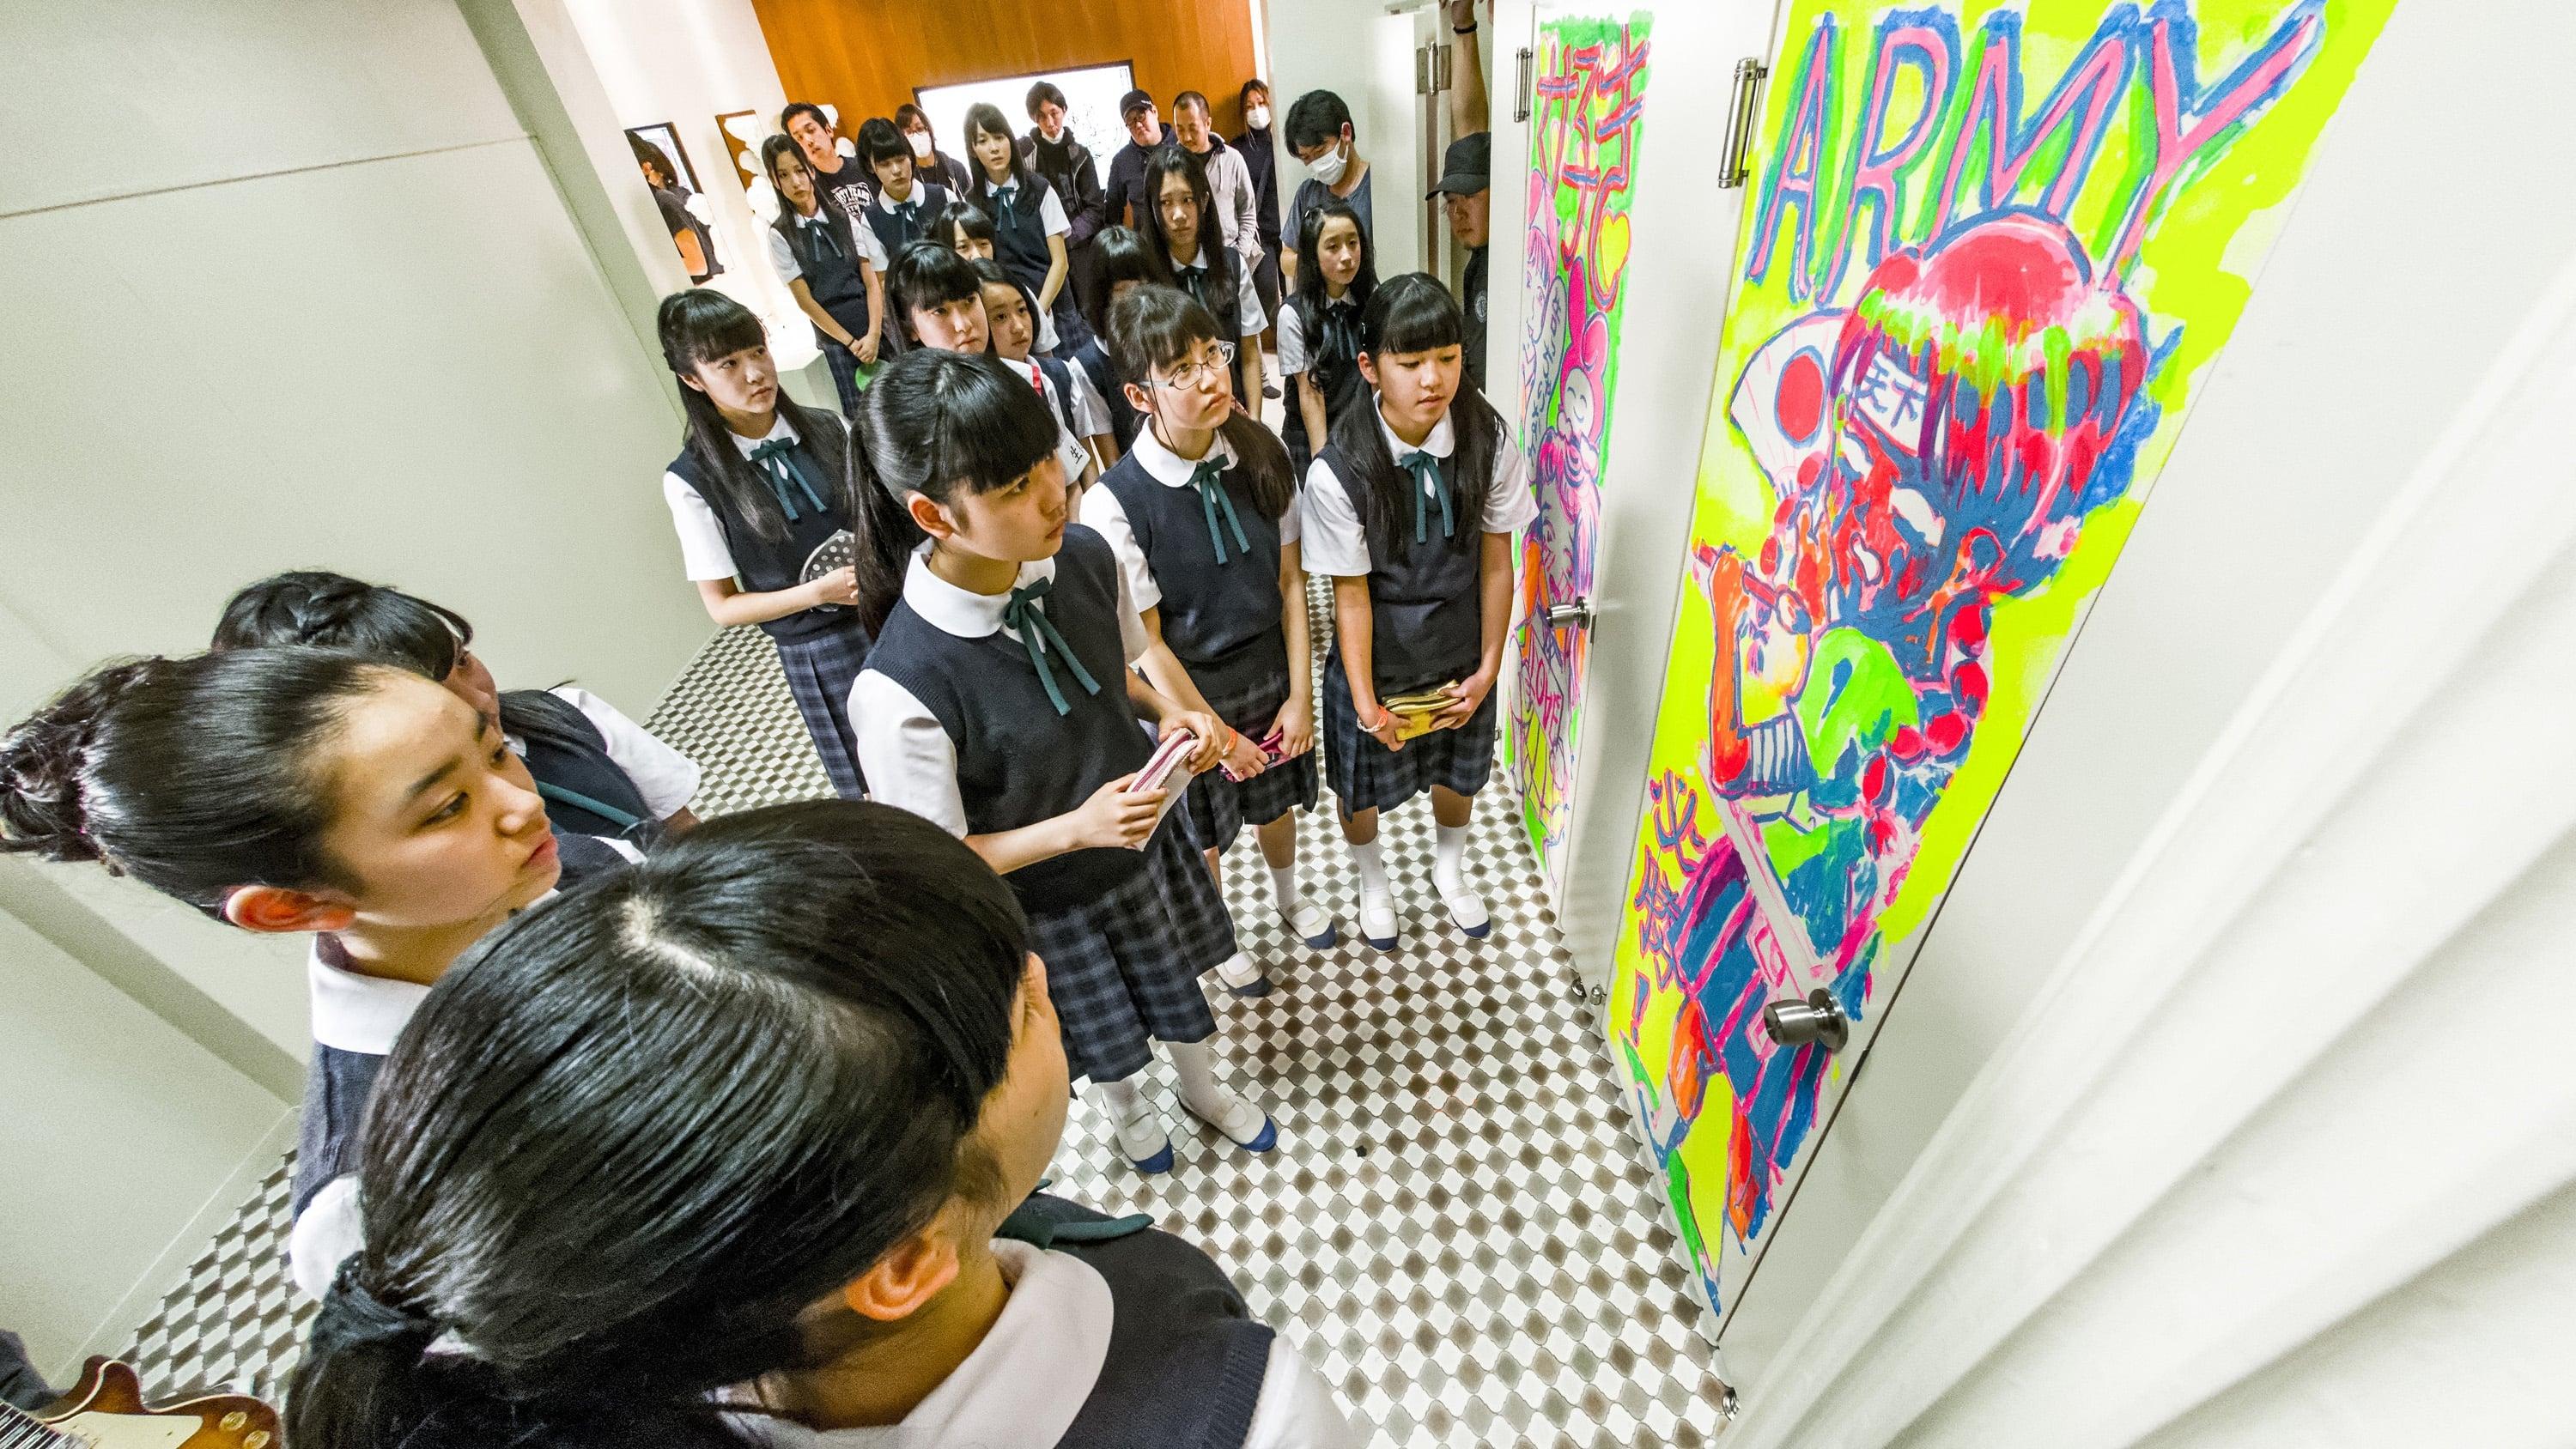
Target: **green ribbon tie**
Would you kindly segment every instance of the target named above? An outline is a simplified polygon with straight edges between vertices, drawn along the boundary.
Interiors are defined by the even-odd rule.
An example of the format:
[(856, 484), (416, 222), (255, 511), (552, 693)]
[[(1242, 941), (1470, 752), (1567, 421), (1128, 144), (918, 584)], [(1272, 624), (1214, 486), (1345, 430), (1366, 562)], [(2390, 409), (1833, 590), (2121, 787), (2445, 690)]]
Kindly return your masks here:
[(1087, 694), (1097, 696), (1102, 686), (1084, 666), (1045, 613), (1042, 602), (1051, 591), (1052, 579), (1040, 579), (1013, 589), (1004, 612), (1004, 622), (1018, 635), (1058, 716), (1070, 715), (1070, 704), (1057, 681), (1047, 656), (1050, 648), (1063, 659)]
[(1223, 462), (1212, 458), (1199, 462), (1189, 482), (1200, 494), (1217, 564), (1224, 567), (1230, 560), (1218, 521), (1221, 512), (1233, 535), (1240, 555), (1249, 555), (1248, 538), (1229, 495), (1222, 483)]
[(800, 519), (802, 514), (790, 491), (791, 487), (802, 493), (817, 514), (826, 512), (828, 508), (795, 454), (793, 443), (782, 439), (773, 439), (758, 444), (749, 455), (749, 460), (759, 468), (790, 522)]
[(1414, 542), (1425, 543), (1428, 539), (1428, 511), (1430, 498), (1437, 498), (1441, 520), (1441, 533), (1444, 538), (1453, 538), (1455, 524), (1449, 490), (1436, 457), (1424, 451), (1413, 451), (1400, 460), (1400, 465), (1415, 476), (1416, 484), (1413, 490), (1414, 516)]
[(536, 788), (541, 797), (550, 801), (589, 811), (611, 822), (622, 831), (631, 829), (642, 822), (642, 817), (570, 789), (544, 782), (536, 782)]

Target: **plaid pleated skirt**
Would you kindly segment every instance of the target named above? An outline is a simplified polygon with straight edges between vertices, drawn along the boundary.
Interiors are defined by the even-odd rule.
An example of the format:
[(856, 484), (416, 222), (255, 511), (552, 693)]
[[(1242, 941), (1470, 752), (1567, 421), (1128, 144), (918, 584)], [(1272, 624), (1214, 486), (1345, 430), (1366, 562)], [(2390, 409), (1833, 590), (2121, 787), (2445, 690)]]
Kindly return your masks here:
[(856, 756), (855, 733), (848, 711), (851, 692), (870, 647), (870, 638), (853, 610), (845, 626), (797, 638), (773, 641), (790, 690), (835, 792), (843, 799), (865, 799), (864, 781)]
[[(1184, 816), (1192, 842), (1202, 849), (1222, 851), (1230, 847), (1243, 825), (1261, 826), (1294, 810), (1312, 809), (1318, 800), (1318, 772), (1314, 752), (1275, 764), (1247, 781), (1231, 781), (1221, 769), (1206, 771), (1193, 778), (1175, 812)], [(1282, 677), (1237, 688), (1231, 693), (1201, 683), (1210, 707), (1225, 724), (1255, 739), (1267, 733), (1288, 696), (1288, 681)]]
[(1233, 925), (1214, 881), (1174, 809), (1144, 849), (1144, 868), (1096, 899), (1062, 911), (1029, 913), (1030, 945), (1045, 967), (1072, 1075), (1100, 1082), (1132, 1077), (1151, 1061), (1150, 1041), (1195, 1042), (1214, 1034), (1216, 1023), (1198, 978), (1237, 952)]
[(1491, 778), (1498, 727), (1498, 699), (1491, 691), (1465, 726), (1452, 730), (1438, 730), (1403, 742), (1400, 749), (1391, 750), (1360, 730), (1348, 682), (1337, 647), (1325, 665), (1323, 713), (1319, 744), (1326, 757), (1326, 774), (1344, 818), (1367, 809), (1391, 809), (1436, 784), (1466, 797), (1477, 793)]

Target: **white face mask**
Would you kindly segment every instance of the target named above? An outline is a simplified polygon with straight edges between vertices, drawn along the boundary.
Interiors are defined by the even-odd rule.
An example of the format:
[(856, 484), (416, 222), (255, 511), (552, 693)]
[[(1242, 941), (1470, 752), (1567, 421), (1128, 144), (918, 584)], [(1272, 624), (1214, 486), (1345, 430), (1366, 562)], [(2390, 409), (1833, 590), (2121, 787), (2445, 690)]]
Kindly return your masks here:
[(1338, 141), (1334, 147), (1309, 164), (1309, 168), (1313, 175), (1328, 187), (1338, 186), (1347, 171), (1350, 160)]
[(1255, 105), (1247, 109), (1245, 113), (1247, 127), (1252, 130), (1264, 130), (1269, 127), (1271, 117), (1269, 108), (1265, 105)]
[(913, 152), (917, 158), (927, 160), (933, 151), (932, 137), (926, 132), (908, 133), (908, 141)]

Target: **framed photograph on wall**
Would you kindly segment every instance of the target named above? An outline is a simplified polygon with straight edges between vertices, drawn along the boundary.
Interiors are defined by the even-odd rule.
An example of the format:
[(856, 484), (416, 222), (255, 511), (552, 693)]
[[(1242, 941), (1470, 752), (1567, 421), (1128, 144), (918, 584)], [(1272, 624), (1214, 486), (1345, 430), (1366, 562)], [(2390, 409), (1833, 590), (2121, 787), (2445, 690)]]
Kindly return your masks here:
[[(626, 129), (632, 143), (658, 151), (664, 159), (664, 171), (669, 180), (662, 184), (693, 194), (702, 188), (672, 123), (665, 122)], [(641, 149), (637, 153), (640, 164), (645, 158)]]
[(715, 119), (729, 156), (747, 193), (752, 191), (756, 183), (765, 184), (759, 161), (759, 147), (762, 140), (774, 129), (757, 110), (743, 110), (718, 114)]
[(1027, 91), (1039, 80), (1051, 81), (1066, 94), (1068, 112), (1067, 129), (1091, 152), (1104, 177), (1111, 159), (1126, 142), (1125, 127), (1117, 111), (1120, 98), (1134, 86), (1132, 61), (995, 78), (915, 89), (914, 98), (929, 118), (937, 144), (947, 154), (965, 158), (963, 127), (966, 110), (978, 102), (994, 104), (1019, 136), (1033, 129), (1026, 112)]

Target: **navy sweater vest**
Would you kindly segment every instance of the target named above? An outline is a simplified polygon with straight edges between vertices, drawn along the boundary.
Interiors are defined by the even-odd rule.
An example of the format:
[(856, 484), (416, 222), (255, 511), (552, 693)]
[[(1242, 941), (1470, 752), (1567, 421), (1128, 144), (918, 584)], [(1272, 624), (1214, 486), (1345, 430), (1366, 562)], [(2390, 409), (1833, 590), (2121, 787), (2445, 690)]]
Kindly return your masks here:
[(1171, 487), (1155, 479), (1131, 452), (1099, 480), (1115, 497), (1162, 594), (1159, 607), (1162, 637), (1210, 699), (1236, 696), (1266, 681), (1286, 678), (1287, 666), (1278, 575), (1280, 554), (1279, 521), (1260, 512), (1242, 466), (1227, 470), (1219, 480), (1250, 545), (1242, 550), (1221, 513), (1218, 522), (1228, 561), (1218, 564), (1202, 495), (1195, 486)]
[[(1337, 445), (1329, 443), (1318, 453), (1348, 497), (1365, 531), (1371, 569), (1367, 577), (1371, 605), (1373, 675), (1380, 698), (1461, 679), (1477, 670), (1482, 660), (1480, 577), (1482, 533), (1460, 526), (1453, 537), (1442, 537), (1435, 513), (1426, 543), (1413, 542), (1410, 504), (1399, 510), (1399, 529), (1393, 537), (1381, 532), (1372, 520), (1369, 483)], [(1449, 480), (1463, 492), (1470, 480)]]

